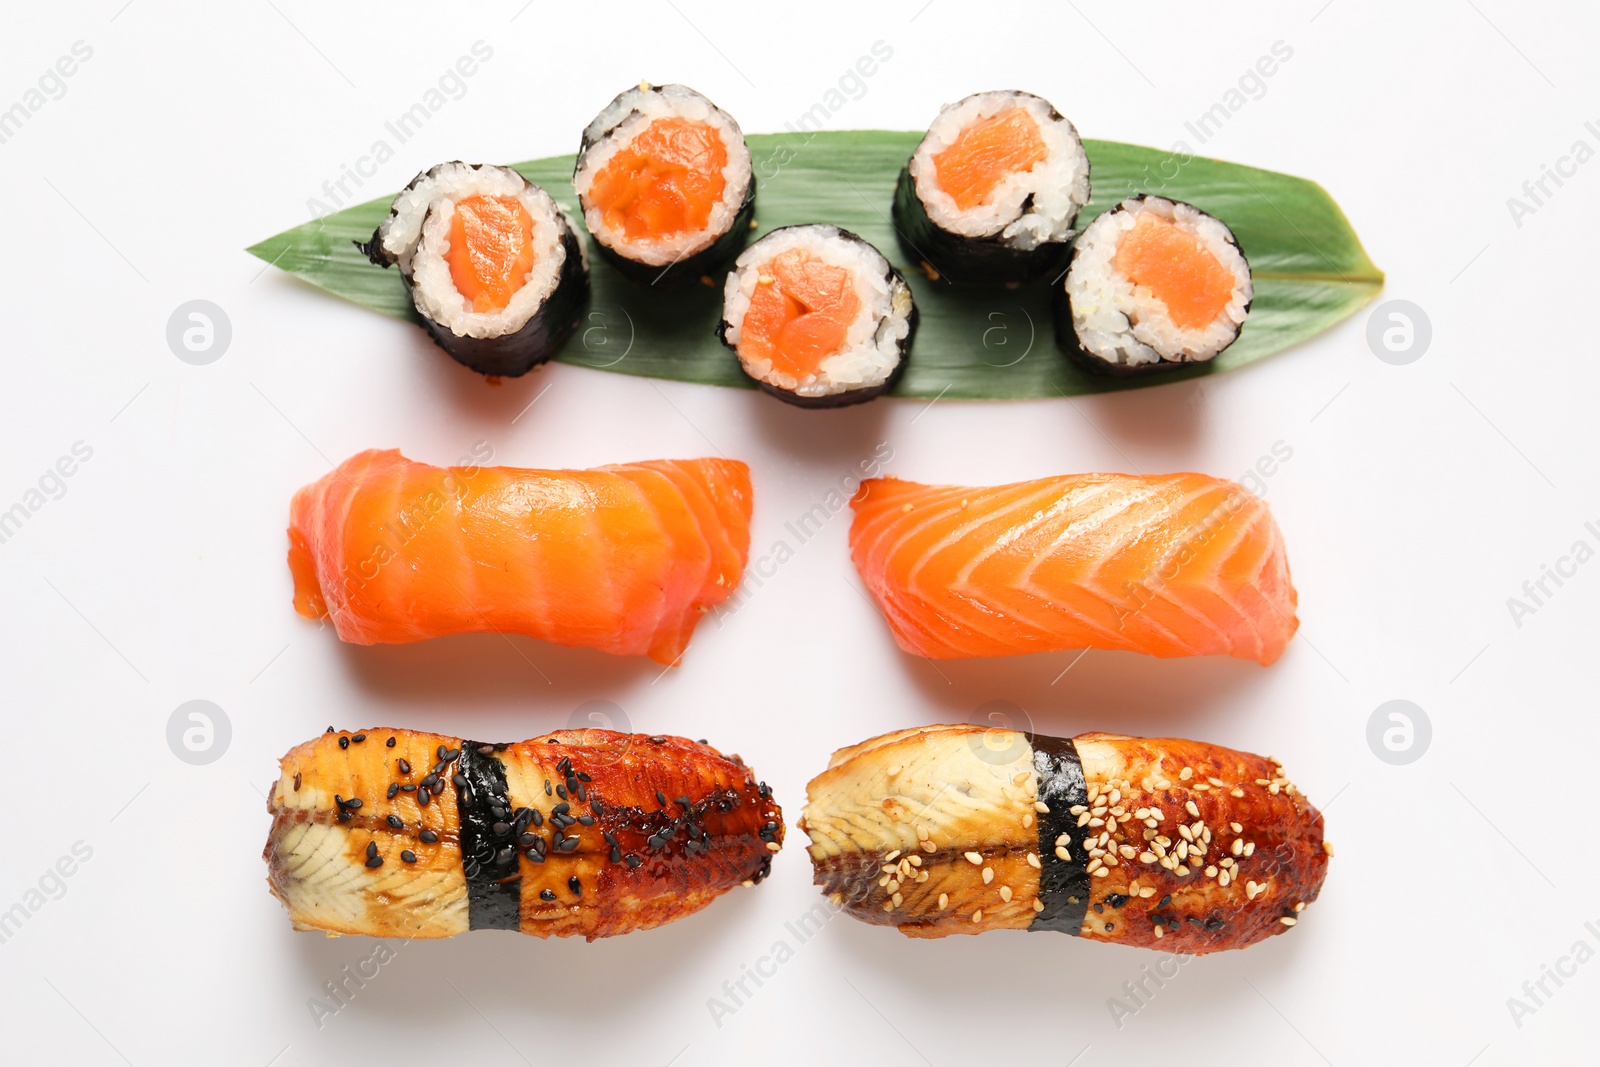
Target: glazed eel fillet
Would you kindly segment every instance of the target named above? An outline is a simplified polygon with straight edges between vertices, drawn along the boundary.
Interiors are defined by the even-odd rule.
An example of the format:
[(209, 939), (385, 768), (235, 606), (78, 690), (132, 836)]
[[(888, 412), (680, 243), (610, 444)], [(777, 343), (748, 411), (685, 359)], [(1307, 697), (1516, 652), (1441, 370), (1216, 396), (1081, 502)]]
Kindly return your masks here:
[(590, 940), (660, 925), (699, 910), (732, 886), (764, 880), (785, 833), (780, 808), (740, 759), (687, 739), (596, 730), (561, 731), (515, 744), (491, 744), (411, 730), (334, 732), (287, 752), (268, 804), (273, 822), (264, 852), (272, 893), (285, 905), (296, 930), (429, 939), (482, 929), (512, 930), (541, 937), (582, 935)]
[(1323, 818), (1270, 759), (1195, 741), (1088, 733), (1069, 740), (961, 724), (905, 730), (835, 752), (828, 769), (810, 782), (803, 819), (817, 884), (855, 918), (920, 938), (1010, 929), (1057, 931), (1096, 940), (1195, 954), (1243, 947), (1291, 929), (1322, 887), (1332, 849), (1323, 836)]

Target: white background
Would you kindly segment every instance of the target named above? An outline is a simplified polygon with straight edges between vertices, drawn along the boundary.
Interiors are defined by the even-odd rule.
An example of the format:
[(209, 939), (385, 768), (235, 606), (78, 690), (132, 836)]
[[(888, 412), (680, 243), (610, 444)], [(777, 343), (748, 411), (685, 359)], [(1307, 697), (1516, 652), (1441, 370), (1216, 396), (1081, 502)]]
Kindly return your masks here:
[[(94, 54), (0, 150), (5, 334), (0, 511), (18, 501), (78, 440), (94, 454), (0, 551), (6, 731), (0, 910), (22, 901), (76, 841), (93, 853), (0, 949), (0, 1029), (7, 1062), (287, 1065), (470, 1055), (473, 1062), (786, 1063), (1199, 1062), (1506, 1064), (1587, 1060), (1600, 963), (1587, 962), (1518, 1026), (1506, 1002), (1600, 923), (1590, 811), (1600, 562), (1587, 563), (1518, 628), (1505, 603), (1600, 521), (1594, 462), (1593, 200), (1600, 163), (1590, 163), (1517, 227), (1505, 202), (1600, 120), (1589, 5), (1480, 1), (1187, 4), (753, 4), (463, 5), (106, 2), (8, 6), (0, 39), (0, 109), (17, 101), (80, 39)], [(884, 402), (838, 413), (801, 413), (759, 395), (555, 366), (497, 388), (448, 361), (419, 331), (323, 295), (257, 263), (242, 248), (308, 217), (308, 205), (479, 39), (494, 56), (354, 197), (378, 197), (441, 158), (507, 162), (570, 151), (599, 106), (640, 77), (693, 83), (754, 131), (774, 131), (808, 111), (877, 40), (894, 54), (831, 126), (916, 129), (944, 102), (983, 88), (1022, 87), (1050, 97), (1089, 136), (1169, 147), (1280, 39), (1294, 54), (1202, 151), (1318, 179), (1340, 202), (1390, 282), (1381, 299), (1414, 300), (1432, 320), (1432, 346), (1418, 363), (1392, 367), (1368, 350), (1365, 311), (1315, 342), (1232, 375), (1103, 397), (1030, 403)], [(904, 725), (973, 719), (986, 701), (1011, 701), (1040, 730), (1186, 735), (1276, 755), (1319, 805), (1338, 851), (1322, 896), (1288, 937), (1192, 962), (1118, 1029), (1107, 1001), (1162, 956), (1060, 937), (1001, 933), (922, 944), (839, 916), (803, 945), (784, 927), (818, 901), (797, 832), (767, 882), (665, 929), (594, 944), (482, 934), (407, 947), (320, 1029), (306, 1003), (372, 945), (294, 933), (263, 882), (264, 789), (282, 752), (328, 726), (397, 725), (512, 740), (560, 727), (589, 699), (614, 701), (636, 729), (698, 736), (745, 755), (796, 819), (806, 783), (835, 747)], [(900, 654), (855, 583), (841, 514), (721, 625), (708, 619), (679, 670), (494, 636), (353, 649), (291, 612), (284, 530), (289, 495), (356, 450), (397, 445), (416, 459), (450, 463), (481, 439), (503, 464), (570, 466), (721, 451), (754, 467), (757, 555), (882, 441), (895, 474), (928, 481), (992, 483), (1073, 471), (1194, 469), (1237, 478), (1279, 440), (1294, 450), (1266, 491), (1286, 538), (1301, 600), (1302, 633), (1275, 667), (1094, 652), (1002, 660), (928, 664)], [(196, 297), (217, 302), (232, 320), (232, 347), (209, 367), (180, 363), (164, 340), (172, 309)], [(164, 737), (171, 711), (197, 697), (226, 709), (232, 745), (210, 766), (181, 763)], [(1397, 697), (1424, 708), (1434, 737), (1420, 761), (1391, 767), (1368, 749), (1368, 716)], [(734, 1014), (714, 1023), (707, 1002), (783, 939), (796, 951)]]

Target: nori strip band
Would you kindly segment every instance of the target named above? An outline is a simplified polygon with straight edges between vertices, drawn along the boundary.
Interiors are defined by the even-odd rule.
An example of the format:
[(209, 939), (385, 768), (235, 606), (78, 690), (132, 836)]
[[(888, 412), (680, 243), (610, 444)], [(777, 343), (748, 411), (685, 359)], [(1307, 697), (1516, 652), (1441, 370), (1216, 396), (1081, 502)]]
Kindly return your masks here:
[[(416, 308), (423, 326), (438, 345), (456, 361), (479, 373), (505, 377), (520, 376), (552, 358), (579, 327), (590, 296), (590, 283), (576, 234), (563, 215), (559, 217), (565, 256), (561, 274), (554, 289), (522, 328), (513, 333), (494, 337), (480, 338), (457, 335)], [(412, 296), (410, 279), (405, 279), (408, 298)]]
[(1071, 739), (1030, 734), (1035, 769), (1038, 776), (1038, 799), (1050, 808), (1036, 820), (1041, 866), (1039, 898), (1044, 907), (1027, 929), (1063, 932), (1075, 936), (1079, 935), (1089, 903), (1091, 881), (1087, 868), (1087, 855), (1074, 839), (1066, 846), (1070, 858), (1062, 861), (1056, 853), (1056, 841), (1062, 834), (1074, 835), (1078, 818), (1069, 813), (1073, 806), (1088, 804), (1087, 786), (1079, 755)]
[[(469, 929), (520, 930), (521, 875), (515, 837), (516, 825), (509, 819), (495, 817), (491, 807), (510, 812), (505, 769), (496, 754), (482, 755), (477, 751), (484, 743), (462, 739), (457, 771), (466, 784), (456, 786), (463, 868), (468, 887)], [(495, 822), (512, 825), (502, 838), (492, 832)]]
[[(893, 222), (903, 254), (912, 262), (925, 263), (937, 271), (941, 278), (955, 284), (996, 285), (1026, 282), (1057, 270), (1064, 264), (1069, 245), (1065, 242), (1044, 243), (1028, 251), (1015, 248), (1003, 242), (999, 234), (983, 237), (971, 237), (944, 230), (934, 223), (917, 194), (907, 163), (897, 180), (893, 204)], [(1024, 213), (1031, 208), (1031, 196), (1023, 205)]]

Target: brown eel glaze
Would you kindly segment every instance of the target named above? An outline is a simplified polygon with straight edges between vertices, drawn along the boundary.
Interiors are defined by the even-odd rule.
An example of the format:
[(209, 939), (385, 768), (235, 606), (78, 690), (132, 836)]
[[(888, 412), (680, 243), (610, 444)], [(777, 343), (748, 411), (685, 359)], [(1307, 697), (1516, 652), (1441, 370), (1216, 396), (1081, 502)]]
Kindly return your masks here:
[(731, 887), (764, 880), (784, 837), (782, 813), (769, 791), (738, 758), (684, 738), (586, 730), (562, 731), (514, 744), (490, 744), (407, 729), (328, 733), (287, 753), (267, 805), (273, 821), (264, 853), (272, 893), (284, 904), (296, 929), (387, 937), (435, 938), (477, 929), (509, 929), (541, 937), (582, 935), (590, 940), (653, 927), (693, 913)]
[(933, 937), (998, 929), (1054, 930), (1102, 941), (1194, 954), (1244, 947), (1291, 929), (1322, 888), (1332, 850), (1323, 835), (1323, 818), (1271, 759), (1200, 742), (1092, 733), (1062, 740), (964, 724), (895, 732), (834, 753), (829, 768), (811, 782), (801, 828), (808, 834), (816, 882), (833, 901), (864, 922), (895, 926), (908, 936)]

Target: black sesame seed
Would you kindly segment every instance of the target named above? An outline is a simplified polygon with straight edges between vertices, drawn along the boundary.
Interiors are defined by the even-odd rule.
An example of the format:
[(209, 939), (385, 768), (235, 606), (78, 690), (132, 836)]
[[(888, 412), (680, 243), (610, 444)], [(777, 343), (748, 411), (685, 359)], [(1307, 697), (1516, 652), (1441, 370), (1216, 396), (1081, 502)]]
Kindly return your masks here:
[(351, 820), (352, 816), (348, 811), (342, 808), (337, 811), (337, 818), (339, 822), (347, 822)]
[(1112, 932), (1114, 929), (1114, 922), (1106, 922), (1104, 925), (1104, 930), (1107, 932)]
[(417, 858), (414, 852), (408, 849), (406, 850), (402, 850), (400, 856), (403, 862), (410, 864), (415, 863)]
[(1215, 931), (1221, 929), (1224, 925), (1224, 921), (1219, 918), (1208, 921), (1205, 924), (1205, 928), (1210, 931)]
[(636, 854), (630, 853), (624, 857), (625, 861), (630, 868), (637, 868), (642, 865), (643, 859)]
[(492, 833), (498, 836), (503, 836), (509, 833), (511, 829), (510, 823), (502, 822), (496, 822), (491, 826)]
[(585, 785), (580, 782), (575, 785), (574, 792), (580, 802), (587, 802), (587, 791)]
[(344, 802), (346, 808), (353, 810), (360, 809), (363, 805), (363, 801), (359, 798), (352, 798)]
[(570, 809), (570, 804), (566, 802), (561, 802), (554, 806), (552, 810), (552, 814), (562, 815), (566, 814)]
[(338, 740), (339, 747), (342, 749), (348, 749), (350, 742), (348, 736), (340, 736)]
[(331, 734), (335, 732), (334, 727), (330, 725), (324, 733)]
[(770, 799), (772, 792), (769, 786), (764, 781), (757, 784), (759, 794), (762, 799)]
[(1093, 906), (1093, 910), (1098, 914), (1103, 914), (1103, 905), (1100, 903), (1095, 903)]
[(1122, 894), (1109, 894), (1106, 899), (1107, 903), (1114, 909), (1120, 909), (1127, 903), (1130, 898), (1126, 895)]
[(435, 843), (439, 840), (437, 833), (431, 830), (422, 830), (419, 835), (419, 839), (424, 843)]
[(370, 858), (376, 856), (378, 851), (377, 846), (375, 841), (370, 841), (366, 850), (366, 855)]
[(557, 796), (564, 800), (568, 799), (568, 794), (564, 785), (557, 785), (555, 788), (555, 792)]
[(547, 888), (540, 891), (540, 899), (546, 901), (553, 901), (556, 899), (556, 895), (553, 890)]
[(544, 821), (544, 817), (542, 813), (536, 809), (531, 809), (530, 821), (533, 826), (541, 826)]
[(491, 756), (495, 751), (494, 745), (485, 744), (477, 746), (476, 751), (480, 756)]
[(460, 748), (454, 748), (446, 751), (444, 755), (441, 758), (447, 761), (454, 761), (460, 757)]
[(369, 868), (375, 868), (381, 866), (385, 860), (380, 856), (373, 855), (368, 858), (365, 863), (365, 866)]
[(430, 773), (423, 778), (420, 783), (422, 787), (431, 789), (439, 780), (438, 774)]
[(392, 736), (386, 740), (385, 745), (386, 747), (393, 748), (396, 743), (396, 738)]
[(350, 740), (354, 743), (359, 743), (364, 742), (367, 734), (361, 733), (353, 736)]
[(522, 833), (518, 840), (519, 846), (525, 849), (532, 847), (534, 842), (539, 839), (538, 836), (531, 833)]
[(515, 855), (515, 850), (510, 847), (505, 847), (495, 854), (495, 861), (498, 865), (503, 867), (509, 865), (514, 861)]
[(544, 791), (547, 796), (552, 795), (551, 783), (548, 779), (544, 779)]
[(468, 781), (464, 775), (458, 773), (451, 776), (451, 782), (459, 789), (463, 789), (467, 787)]
[(621, 862), (622, 856), (619, 848), (614, 844), (611, 849), (609, 858), (611, 863), (616, 863)]
[(413, 784), (403, 784), (399, 786), (399, 791), (406, 792), (414, 792), (417, 790), (417, 786)]
[(576, 896), (581, 896), (582, 889), (582, 885), (578, 876), (575, 875), (569, 878), (568, 886), (571, 892)]
[(397, 760), (397, 767), (400, 774), (404, 775), (408, 775), (412, 773), (412, 767), (408, 760), (402, 757)]
[[(661, 736), (650, 736), (649, 741), (654, 744), (665, 744), (666, 738)], [(331, 733), (331, 726), (330, 731)]]
[(1167, 894), (1158, 902), (1157, 909), (1163, 909), (1170, 905), (1172, 899), (1171, 894)]
[(679, 796), (675, 802), (685, 809), (685, 811), (691, 810), (691, 804), (687, 796)]
[(299, 791), (302, 783), (302, 776), (300, 772), (296, 772), (293, 781), (293, 787), (294, 791)]
[(594, 825), (596, 820), (593, 816), (589, 815), (578, 816), (578, 822), (586, 827)]
[(386, 792), (386, 799), (392, 800), (399, 792), (399, 783), (391, 783)]
[(441, 744), (437, 746), (436, 753), (436, 758), (440, 760), (444, 760), (448, 751), (449, 751), (446, 745)]
[(403, 822), (397, 815), (391, 814), (387, 816), (387, 823), (392, 827), (396, 829), (403, 829), (404, 825)]
[(543, 853), (533, 849), (528, 849), (525, 853), (526, 858), (530, 861), (536, 863), (541, 863), (545, 862), (545, 857)]
[(587, 783), (592, 782), (592, 776), (584, 772), (578, 772), (576, 776), (580, 781)]
[(659, 789), (654, 793), (659, 806), (664, 808), (667, 804), (666, 798), (663, 792)]
[(430, 794), (428, 790), (424, 788), (419, 788), (417, 792), (417, 801), (420, 806), (424, 807), (428, 806), (430, 799)]
[(575, 837), (564, 839), (560, 846), (561, 850), (569, 852), (576, 850), (580, 843), (580, 839)]

